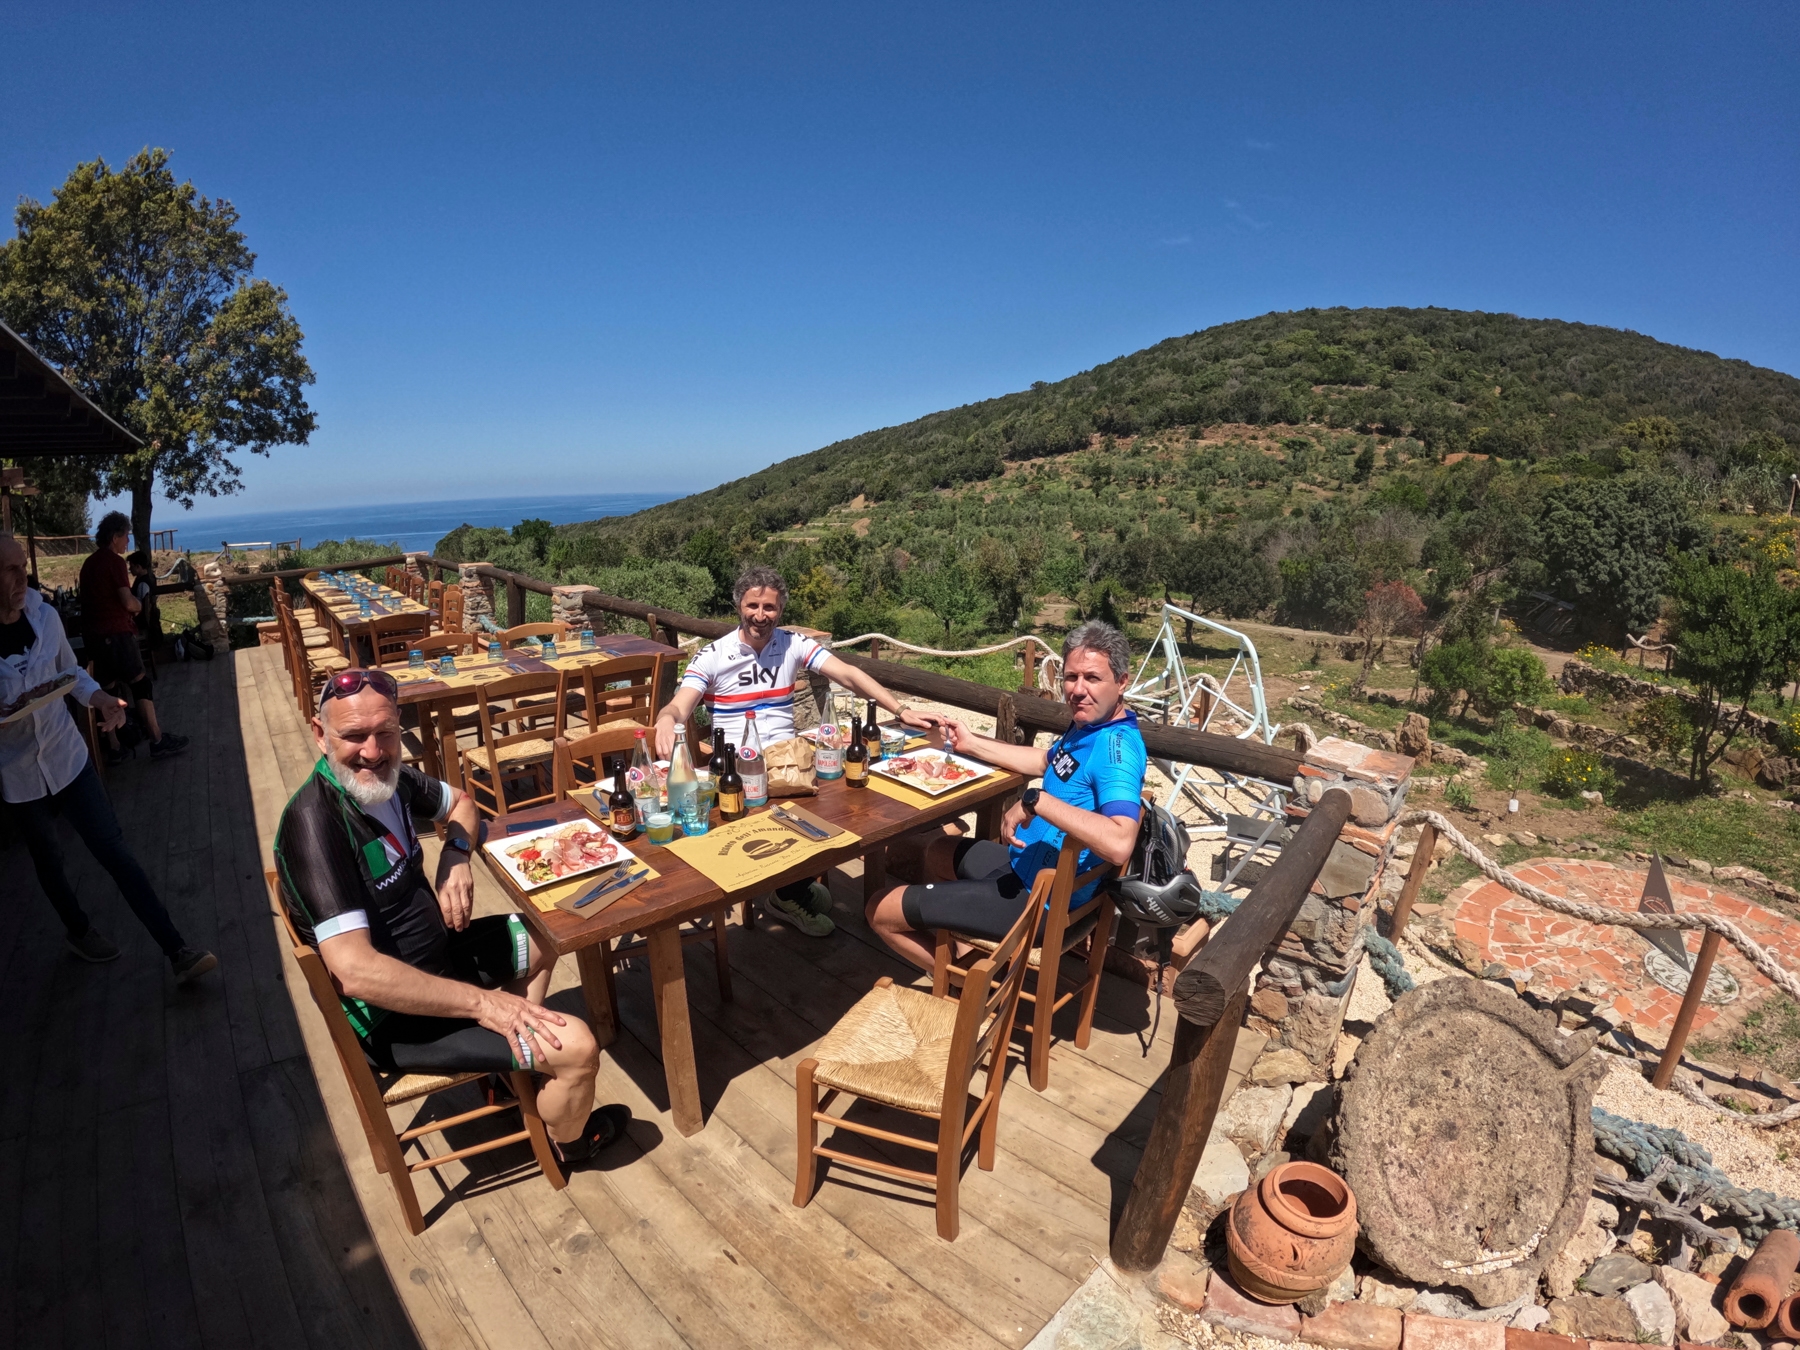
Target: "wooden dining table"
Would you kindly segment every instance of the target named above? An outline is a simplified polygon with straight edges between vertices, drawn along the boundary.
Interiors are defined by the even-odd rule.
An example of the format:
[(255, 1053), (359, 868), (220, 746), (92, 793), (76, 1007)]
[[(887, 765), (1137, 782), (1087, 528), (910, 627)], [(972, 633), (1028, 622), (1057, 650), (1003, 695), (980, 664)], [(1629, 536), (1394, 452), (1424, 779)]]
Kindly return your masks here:
[[(540, 910), (507, 870), (484, 846), (480, 851), (492, 875), (513, 902), (538, 943), (559, 955), (575, 955), (589, 1020), (600, 1046), (609, 1045), (618, 1035), (612, 1019), (612, 960), (605, 944), (632, 932), (645, 937), (671, 1115), (682, 1135), (693, 1135), (705, 1125), (699, 1092), (679, 924), (862, 857), (865, 898), (886, 888), (886, 844), (899, 837), (975, 810), (977, 838), (996, 837), (1004, 804), (1025, 786), (1021, 776), (997, 771), (965, 788), (918, 806), (872, 789), (851, 789), (841, 780), (819, 783), (816, 795), (792, 800), (820, 819), (859, 836), (855, 841), (807, 855), (788, 870), (762, 879), (747, 893), (729, 893), (671, 851), (638, 834), (627, 847), (658, 873), (594, 916), (578, 916), (559, 909)], [(575, 799), (507, 815), (504, 828), (511, 832), (595, 815)], [(713, 826), (722, 823), (715, 809)]]
[(397, 615), (424, 615), (430, 613), (427, 606), (379, 583), (371, 597), (370, 615), (362, 616), (355, 597), (329, 584), (321, 576), (302, 579), (301, 585), (335, 648), (354, 663), (359, 663), (358, 646), (367, 643), (373, 656), (372, 625), (374, 620)]
[[(461, 681), (449, 682), (435, 678), (414, 679), (407, 661), (396, 661), (383, 667), (401, 678), (398, 706), (417, 709), (420, 741), (420, 768), (429, 775), (463, 788), (456, 737), (455, 708), (469, 704), (475, 697), (473, 684)], [(514, 647), (500, 663), (488, 663), (485, 635), (477, 635), (478, 653), (455, 658), (460, 670), (471, 675), (493, 670), (500, 677), (565, 670), (573, 674), (586, 665), (630, 656), (659, 655), (672, 659), (681, 655), (679, 649), (631, 634), (601, 635), (593, 649), (567, 646), (552, 664), (539, 658), (527, 647)]]

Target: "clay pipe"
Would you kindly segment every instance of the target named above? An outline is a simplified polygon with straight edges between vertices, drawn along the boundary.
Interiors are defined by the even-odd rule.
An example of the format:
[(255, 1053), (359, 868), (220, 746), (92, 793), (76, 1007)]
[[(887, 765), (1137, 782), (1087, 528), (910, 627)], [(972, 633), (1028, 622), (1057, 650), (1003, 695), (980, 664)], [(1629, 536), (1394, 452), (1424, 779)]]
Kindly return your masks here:
[(1724, 1303), (1724, 1315), (1734, 1326), (1753, 1330), (1767, 1327), (1779, 1314), (1784, 1325), (1794, 1312), (1788, 1305), (1789, 1282), (1800, 1264), (1800, 1237), (1790, 1229), (1774, 1229), (1767, 1234), (1730, 1288)]

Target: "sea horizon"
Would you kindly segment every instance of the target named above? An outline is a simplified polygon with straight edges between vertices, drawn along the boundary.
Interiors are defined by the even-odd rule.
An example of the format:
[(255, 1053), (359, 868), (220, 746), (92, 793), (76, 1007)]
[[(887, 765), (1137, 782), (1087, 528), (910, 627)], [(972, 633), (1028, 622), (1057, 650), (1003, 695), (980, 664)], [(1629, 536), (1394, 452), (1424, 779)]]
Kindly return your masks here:
[(175, 547), (196, 552), (216, 552), (222, 543), (241, 544), (300, 540), (300, 547), (313, 547), (323, 540), (368, 539), (383, 545), (398, 544), (400, 551), (430, 551), (442, 537), (460, 525), (510, 528), (525, 519), (545, 519), (557, 525), (632, 514), (683, 495), (675, 492), (581, 494), (310, 507), (234, 513), (188, 513), (159, 502), (151, 523), (152, 530), (176, 529)]

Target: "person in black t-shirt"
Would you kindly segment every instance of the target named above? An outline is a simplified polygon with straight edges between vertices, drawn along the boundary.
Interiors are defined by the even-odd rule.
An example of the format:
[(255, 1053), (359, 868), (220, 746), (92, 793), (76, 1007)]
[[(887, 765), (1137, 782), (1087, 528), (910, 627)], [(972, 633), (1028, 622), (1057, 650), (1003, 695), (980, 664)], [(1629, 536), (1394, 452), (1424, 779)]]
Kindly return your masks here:
[[(474, 918), (470, 855), (480, 831), (476, 807), (469, 796), (402, 763), (396, 685), (385, 672), (352, 669), (327, 681), (312, 727), (321, 758), (284, 810), (274, 844), (283, 900), (302, 938), (317, 949), (340, 991), (344, 1009), (370, 1063), (387, 1072), (535, 1071), (548, 1077), (538, 1097), (538, 1109), (564, 1162), (578, 1165), (621, 1135), (630, 1113), (622, 1104), (592, 1110), (599, 1050), (586, 1023), (543, 1007), (556, 957), (539, 949), (516, 914)], [(427, 879), (415, 819), (447, 824), (434, 887)]]

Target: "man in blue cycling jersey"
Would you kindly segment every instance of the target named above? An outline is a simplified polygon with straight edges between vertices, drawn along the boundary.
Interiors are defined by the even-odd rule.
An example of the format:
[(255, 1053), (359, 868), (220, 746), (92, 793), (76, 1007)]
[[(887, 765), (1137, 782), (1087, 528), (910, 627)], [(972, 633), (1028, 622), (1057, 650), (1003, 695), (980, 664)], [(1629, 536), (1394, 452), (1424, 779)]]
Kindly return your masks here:
[[(1130, 651), (1122, 633), (1104, 622), (1088, 621), (1070, 632), (1063, 649), (1063, 694), (1072, 716), (1071, 727), (1045, 750), (978, 736), (954, 718), (940, 718), (956, 751), (1028, 777), (1041, 777), (1006, 814), (1001, 831), (1006, 844), (945, 835), (931, 841), (924, 853), (925, 883), (893, 888), (869, 903), (868, 923), (897, 954), (923, 969), (931, 969), (936, 928), (998, 941), (1018, 917), (1038, 870), (1054, 866), (1066, 834), (1083, 844), (1077, 872), (1107, 861), (1121, 868), (1130, 860), (1137, 838), (1147, 754), (1133, 713), (1123, 700)], [(1071, 912), (1093, 900), (1098, 882), (1080, 888), (1071, 898)]]

